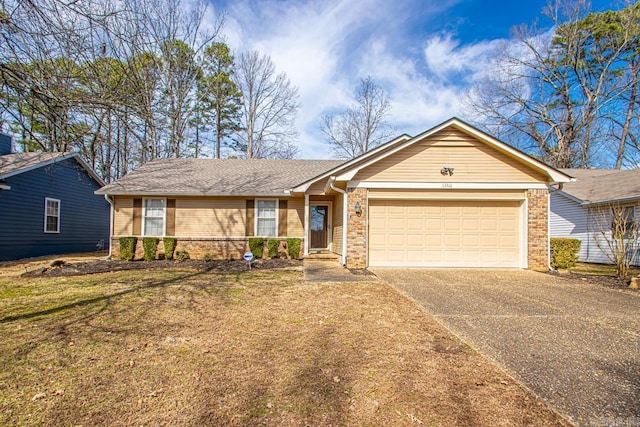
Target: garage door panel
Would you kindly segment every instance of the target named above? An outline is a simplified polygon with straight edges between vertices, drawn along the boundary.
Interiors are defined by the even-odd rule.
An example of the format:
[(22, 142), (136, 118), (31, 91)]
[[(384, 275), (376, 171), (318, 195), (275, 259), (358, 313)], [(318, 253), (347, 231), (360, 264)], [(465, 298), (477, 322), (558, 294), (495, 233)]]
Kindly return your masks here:
[(520, 201), (434, 201), (402, 200), (371, 200), (369, 208), (369, 266), (473, 267), (518, 267), (520, 258)]

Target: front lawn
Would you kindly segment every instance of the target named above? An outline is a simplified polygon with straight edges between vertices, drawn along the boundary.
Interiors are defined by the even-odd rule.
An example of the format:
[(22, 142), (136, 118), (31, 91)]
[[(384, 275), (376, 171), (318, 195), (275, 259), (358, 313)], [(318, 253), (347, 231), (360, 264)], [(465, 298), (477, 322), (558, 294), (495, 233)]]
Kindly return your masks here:
[(0, 273), (0, 425), (463, 425), (564, 425), (563, 421), (483, 357), (461, 344), (413, 303), (380, 282), (335, 284), (304, 282), (298, 271), (256, 271), (234, 274), (178, 269), (147, 271), (129, 271), (70, 277), (24, 278)]

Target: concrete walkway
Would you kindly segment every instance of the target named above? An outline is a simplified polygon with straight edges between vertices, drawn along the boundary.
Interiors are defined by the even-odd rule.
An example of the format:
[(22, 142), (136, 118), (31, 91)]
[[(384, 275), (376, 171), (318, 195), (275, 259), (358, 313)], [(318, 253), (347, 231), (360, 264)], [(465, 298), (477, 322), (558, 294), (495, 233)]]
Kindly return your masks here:
[(497, 362), (530, 389), (581, 425), (614, 426), (640, 426), (640, 296), (579, 281), (529, 271), (507, 270), (503, 271), (459, 270), (374, 269), (377, 275), (420, 304), (439, 321), (471, 346)]
[(305, 259), (303, 263), (304, 275), (305, 281), (316, 282), (349, 282), (372, 281), (379, 280), (376, 276), (365, 270), (350, 270), (343, 267), (337, 260), (309, 259)]

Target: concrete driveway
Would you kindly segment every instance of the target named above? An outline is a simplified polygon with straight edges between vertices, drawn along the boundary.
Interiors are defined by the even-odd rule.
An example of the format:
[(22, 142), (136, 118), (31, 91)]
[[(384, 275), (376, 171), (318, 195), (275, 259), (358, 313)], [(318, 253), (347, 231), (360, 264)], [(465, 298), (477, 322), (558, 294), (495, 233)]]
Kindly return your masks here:
[(579, 281), (530, 271), (510, 270), (493, 271), (469, 270), (373, 269), (374, 273), (420, 304), (439, 321), (471, 346), (494, 360), (525, 385), (580, 425), (623, 426), (640, 426), (640, 296)]

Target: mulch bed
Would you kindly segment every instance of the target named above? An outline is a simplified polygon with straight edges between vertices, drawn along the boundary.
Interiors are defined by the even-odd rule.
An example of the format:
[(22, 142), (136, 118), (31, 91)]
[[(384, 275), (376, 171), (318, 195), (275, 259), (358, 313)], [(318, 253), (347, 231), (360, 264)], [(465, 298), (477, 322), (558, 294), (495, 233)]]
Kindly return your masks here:
[[(23, 273), (20, 277), (53, 277), (72, 276), (119, 271), (136, 270), (155, 270), (181, 268), (203, 271), (219, 271), (231, 273), (239, 273), (248, 271), (249, 267), (247, 262), (243, 260), (214, 260), (210, 261), (198, 260), (185, 260), (180, 262), (172, 260), (161, 260), (147, 261), (139, 260), (130, 262), (118, 260), (102, 260), (86, 262), (69, 263), (62, 260), (53, 260), (48, 268), (41, 268)], [(302, 260), (276, 259), (258, 259), (251, 263), (251, 269), (263, 270), (293, 268), (302, 266)]]
[(571, 272), (565, 272), (561, 273), (555, 272), (551, 272), (548, 274), (564, 277), (575, 280), (580, 280), (590, 284), (594, 284), (614, 289), (627, 289), (631, 291), (639, 291), (636, 289), (628, 288), (630, 282), (630, 278), (620, 278), (616, 276), (588, 274), (584, 274)]

